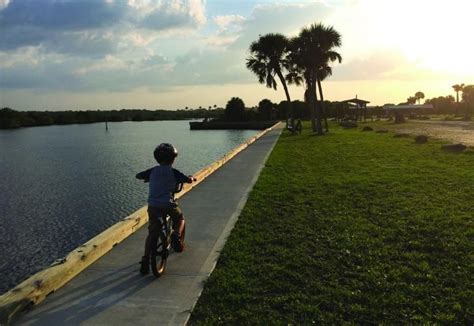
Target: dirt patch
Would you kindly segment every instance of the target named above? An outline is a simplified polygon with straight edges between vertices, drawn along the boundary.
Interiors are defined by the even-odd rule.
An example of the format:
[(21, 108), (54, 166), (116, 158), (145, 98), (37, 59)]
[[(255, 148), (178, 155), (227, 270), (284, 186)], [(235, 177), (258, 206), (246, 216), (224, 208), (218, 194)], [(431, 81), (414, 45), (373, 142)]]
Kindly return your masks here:
[(461, 143), (468, 146), (474, 146), (474, 122), (452, 121), (409, 121), (411, 122), (401, 125), (392, 125), (390, 128), (398, 133), (417, 134), (416, 135), (422, 134), (427, 135), (431, 138), (435, 138), (439, 139), (448, 140), (454, 143)]

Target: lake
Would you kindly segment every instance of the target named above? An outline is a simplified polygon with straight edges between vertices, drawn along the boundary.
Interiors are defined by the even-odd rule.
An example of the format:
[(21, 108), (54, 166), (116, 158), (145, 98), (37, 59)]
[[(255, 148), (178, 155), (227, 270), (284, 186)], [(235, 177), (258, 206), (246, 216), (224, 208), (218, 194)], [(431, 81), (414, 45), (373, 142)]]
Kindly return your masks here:
[(188, 121), (160, 121), (156, 122), (126, 122), (110, 123), (108, 132), (103, 123), (80, 125), (37, 127), (12, 130), (0, 130), (0, 242), (0, 293), (4, 292), (34, 273), (42, 269), (126, 216), (146, 204), (148, 186), (135, 178), (136, 173), (156, 165), (152, 154), (155, 147), (162, 142), (170, 142), (178, 148), (179, 154), (174, 166), (186, 174), (192, 174), (214, 161), (239, 144), (257, 133), (252, 130), (224, 130), (190, 131)]

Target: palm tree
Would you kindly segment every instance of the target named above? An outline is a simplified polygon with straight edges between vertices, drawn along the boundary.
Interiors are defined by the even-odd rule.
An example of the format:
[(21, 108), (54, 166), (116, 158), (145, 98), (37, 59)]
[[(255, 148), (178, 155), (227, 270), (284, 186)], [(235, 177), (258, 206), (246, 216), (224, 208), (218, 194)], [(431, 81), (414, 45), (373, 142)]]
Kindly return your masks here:
[[(305, 96), (309, 103), (311, 114), (313, 130), (319, 134), (323, 134), (321, 119), (323, 115), (323, 108), (322, 103), (323, 97), (321, 82), (333, 73), (328, 63), (336, 61), (341, 62), (342, 58), (339, 54), (332, 49), (341, 45), (341, 35), (331, 26), (327, 27), (321, 24), (313, 24), (302, 30), (298, 36), (291, 41), (291, 48), (290, 61), (288, 79), (297, 85), (303, 79), (307, 88)], [(317, 98), (317, 88), (319, 88), (320, 102)]]
[(456, 102), (459, 103), (459, 92), (462, 92), (464, 88), (465, 85), (463, 84), (456, 84), (452, 86), (452, 87), (456, 93)]
[(420, 91), (419, 91), (415, 93), (415, 97), (418, 102), (419, 105), (420, 103), (422, 98), (423, 100), (425, 97), (424, 93)]
[[(324, 100), (322, 87), (321, 82), (322, 81), (328, 77), (332, 75), (332, 68), (328, 65), (326, 64), (325, 66), (321, 67), (320, 68), (317, 73), (317, 81), (322, 108), (322, 113), (324, 120), (326, 132), (328, 132), (327, 114), (326, 109), (324, 106)], [(334, 57), (328, 58), (328, 61), (334, 61), (338, 60), (339, 64), (342, 60), (342, 58), (338, 53), (334, 52), (330, 55), (334, 55)]]
[(293, 115), (290, 96), (286, 82), (283, 73), (285, 71), (288, 64), (287, 58), (288, 50), (288, 40), (284, 35), (271, 33), (260, 37), (250, 45), (250, 55), (246, 61), (246, 67), (257, 75), (258, 79), (261, 84), (265, 84), (269, 88), (277, 89), (277, 83), (274, 76), (278, 76), (281, 84), (285, 92), (286, 98), (290, 106), (290, 119), (292, 127), (293, 125)]

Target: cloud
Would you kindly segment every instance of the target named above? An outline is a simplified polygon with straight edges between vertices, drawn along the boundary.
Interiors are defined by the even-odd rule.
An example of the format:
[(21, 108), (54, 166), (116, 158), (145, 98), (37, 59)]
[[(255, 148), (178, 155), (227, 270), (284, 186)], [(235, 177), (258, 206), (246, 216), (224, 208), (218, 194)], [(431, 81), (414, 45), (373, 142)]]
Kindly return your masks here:
[(3, 0), (4, 9), (0, 11), (0, 51), (10, 51), (29, 46), (42, 46), (45, 51), (90, 56), (104, 56), (117, 50), (117, 44), (129, 41), (126, 36), (133, 32), (135, 37), (131, 41), (144, 42), (150, 38), (150, 32), (179, 31), (197, 28), (205, 23), (204, 4), (197, 0), (180, 0), (157, 2), (129, 0), (129, 2), (96, 0), (80, 1), (28, 0), (13, 0), (9, 2)]
[(170, 1), (160, 2), (153, 6), (149, 6), (144, 10), (138, 6), (141, 10), (147, 12), (140, 20), (137, 25), (138, 27), (155, 30), (166, 30), (180, 28), (196, 28), (206, 23), (206, 17), (204, 13), (204, 7), (202, 1), (195, 1), (191, 0), (186, 2), (176, 1)]
[[(200, 30), (192, 29), (205, 21), (203, 2), (199, 1), (158, 2), (131, 0), (126, 3), (128, 12), (120, 15), (122, 22), (110, 22), (110, 26), (91, 28), (78, 24), (81, 28), (44, 32), (45, 28), (24, 27), (40, 33), (27, 38), (8, 51), (11, 57), (22, 57), (24, 65), (17, 60), (1, 67), (0, 88), (36, 88), (46, 90), (54, 89), (90, 92), (109, 90), (131, 90), (139, 88), (153, 89), (189, 85), (257, 83), (255, 76), (245, 68), (245, 60), (250, 43), (258, 38), (260, 34), (275, 32), (291, 35), (298, 32), (304, 25), (323, 20), (332, 9), (320, 3), (298, 4), (278, 4), (257, 6), (247, 18), (237, 15), (225, 15), (214, 17), (208, 29)], [(36, 54), (41, 54), (41, 59), (32, 70), (27, 63), (33, 56), (18, 55), (33, 47)], [(177, 30), (178, 26), (196, 32), (172, 34), (163, 31)], [(151, 18), (168, 17), (167, 20), (151, 24)], [(9, 28), (23, 28), (19, 24)], [(7, 42), (11, 46), (14, 40)]]
[(394, 51), (379, 51), (363, 57), (353, 59), (348, 62), (343, 61), (342, 65), (335, 64), (333, 68), (333, 75), (330, 79), (337, 80), (371, 80), (387, 78), (394, 71), (399, 67), (407, 65), (407, 58), (402, 53)]
[(243, 16), (237, 15), (222, 15), (220, 16), (215, 16), (213, 20), (215, 24), (219, 27), (219, 30), (227, 30), (231, 27), (235, 27), (240, 28), (245, 19)]
[(333, 76), (330, 77), (331, 80), (338, 81), (383, 80), (402, 80), (406, 81), (424, 79), (436, 79), (446, 77), (441, 74), (425, 68), (415, 61), (410, 60), (401, 51), (393, 50), (377, 50), (365, 56), (353, 59), (340, 65), (336, 63), (333, 68)]
[(73, 1), (35, 0), (13, 0), (7, 4), (6, 8), (0, 12), (0, 27), (5, 28), (10, 28), (16, 26), (30, 26), (41, 29), (66, 31), (71, 30), (81, 30), (104, 27), (122, 19), (126, 11), (126, 5), (121, 1), (113, 2), (97, 1)]
[(212, 35), (207, 38), (207, 45), (214, 47), (225, 47), (233, 43), (240, 37), (243, 25), (245, 21), (245, 17), (238, 15), (221, 15), (213, 18), (213, 21), (218, 28), (216, 34)]
[(0, 0), (0, 10), (2, 10), (6, 7), (7, 7), (10, 1), (11, 0)]

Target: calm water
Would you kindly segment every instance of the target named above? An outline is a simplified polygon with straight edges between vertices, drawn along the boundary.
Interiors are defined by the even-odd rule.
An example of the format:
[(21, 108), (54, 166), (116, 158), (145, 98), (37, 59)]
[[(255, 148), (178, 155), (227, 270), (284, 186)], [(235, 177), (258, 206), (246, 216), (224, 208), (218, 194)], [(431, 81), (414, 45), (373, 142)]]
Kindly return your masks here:
[(47, 266), (57, 258), (62, 257), (70, 251), (145, 204), (147, 196), (147, 185), (133, 178), (136, 173), (155, 165), (152, 153), (156, 145), (162, 142), (171, 142), (180, 150), (175, 166), (186, 174), (191, 174), (219, 158), (228, 151), (256, 133), (252, 131), (190, 131), (187, 121), (165, 121), (161, 122), (126, 122), (109, 124), (109, 132), (105, 131), (104, 124), (74, 125), (27, 128), (16, 130), (0, 130), (0, 293), (4, 292), (33, 273)]

